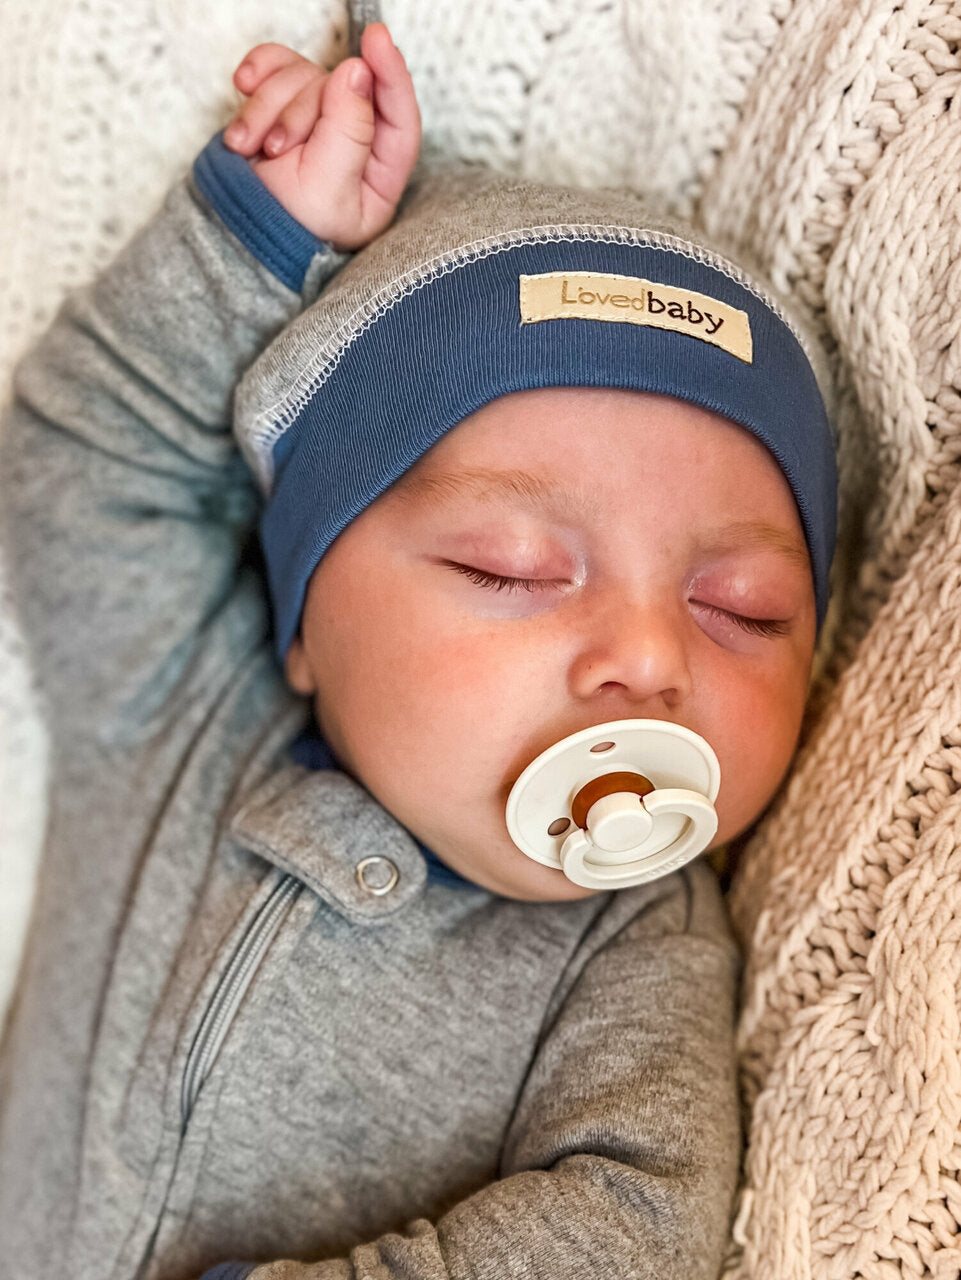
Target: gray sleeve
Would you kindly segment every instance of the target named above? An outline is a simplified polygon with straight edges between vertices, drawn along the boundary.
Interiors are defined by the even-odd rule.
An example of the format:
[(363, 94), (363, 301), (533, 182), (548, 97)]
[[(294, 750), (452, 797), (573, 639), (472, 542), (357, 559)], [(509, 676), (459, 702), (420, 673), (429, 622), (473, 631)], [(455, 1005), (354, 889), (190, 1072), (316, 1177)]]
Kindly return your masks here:
[(671, 877), (668, 891), (627, 922), (585, 965), (545, 1032), (507, 1137), (502, 1178), (451, 1209), (434, 1226), (424, 1220), (353, 1250), (348, 1258), (317, 1263), (279, 1261), (254, 1267), (249, 1280), (523, 1280), (581, 1280), (585, 1277), (621, 1277), (636, 1280), (717, 1280), (726, 1244), (741, 1151), (733, 1028), (740, 957), (728, 925), (714, 871), (700, 860)]
[[(242, 553), (263, 503), (230, 432), (234, 383), (269, 341), (311, 300), (279, 281), (227, 228), (188, 175), (172, 187), (161, 209), (93, 283), (68, 295), (50, 327), (14, 368), (11, 400), (0, 423), (0, 536), (13, 596), (30, 651), (44, 715), (53, 738), (121, 743), (150, 734), (162, 717), (181, 714), (198, 688), (214, 692), (243, 654), (263, 642), (268, 624), (263, 587)], [(323, 246), (309, 273), (313, 293), (346, 259)]]

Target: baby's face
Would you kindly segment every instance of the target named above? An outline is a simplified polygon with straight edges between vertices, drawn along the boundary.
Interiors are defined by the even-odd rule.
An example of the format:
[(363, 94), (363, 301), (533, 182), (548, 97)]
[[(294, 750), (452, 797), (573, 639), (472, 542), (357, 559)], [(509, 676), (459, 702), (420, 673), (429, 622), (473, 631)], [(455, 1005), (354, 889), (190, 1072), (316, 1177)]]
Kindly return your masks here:
[(505, 807), (512, 784), (530, 761), (558, 739), (589, 726), (626, 717), (670, 720), (697, 732), (714, 747), (721, 768), (716, 845), (746, 828), (764, 808), (787, 769), (799, 731), (815, 638), (816, 614), (811, 570), (794, 498), (776, 462), (752, 435), (712, 412), (660, 395), (623, 390), (554, 388), (513, 393), (483, 406), (438, 441), (418, 463), (341, 533), (311, 576), (300, 636), (287, 655), (286, 674), (295, 690), (313, 696), (320, 728), (341, 765), (442, 860), (478, 884), (512, 898), (558, 900), (589, 894), (518, 850), (506, 830)]

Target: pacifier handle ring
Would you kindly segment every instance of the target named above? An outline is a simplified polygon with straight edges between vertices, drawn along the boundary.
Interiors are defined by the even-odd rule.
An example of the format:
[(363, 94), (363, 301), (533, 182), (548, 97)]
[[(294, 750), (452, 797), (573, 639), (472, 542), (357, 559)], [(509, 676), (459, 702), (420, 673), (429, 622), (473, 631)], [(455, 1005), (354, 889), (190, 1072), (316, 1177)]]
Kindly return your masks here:
[(681, 788), (654, 789), (641, 802), (653, 818), (660, 813), (679, 813), (689, 819), (688, 831), (667, 847), (628, 862), (605, 864), (591, 863), (589, 855), (594, 846), (587, 834), (578, 828), (565, 840), (560, 852), (561, 868), (568, 879), (584, 888), (609, 889), (631, 886), (661, 876), (689, 861), (708, 846), (717, 829), (717, 815), (712, 804), (701, 794)]

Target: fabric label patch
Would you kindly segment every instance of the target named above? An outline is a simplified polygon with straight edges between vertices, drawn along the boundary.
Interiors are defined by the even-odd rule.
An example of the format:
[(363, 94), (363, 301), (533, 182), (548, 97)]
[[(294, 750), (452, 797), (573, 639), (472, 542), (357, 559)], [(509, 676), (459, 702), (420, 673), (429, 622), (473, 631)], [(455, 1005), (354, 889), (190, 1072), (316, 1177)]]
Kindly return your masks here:
[(552, 272), (519, 277), (521, 322), (525, 324), (567, 317), (627, 323), (668, 329), (695, 337), (719, 347), (747, 363), (752, 363), (753, 345), (748, 314), (707, 295), (638, 278), (606, 273)]

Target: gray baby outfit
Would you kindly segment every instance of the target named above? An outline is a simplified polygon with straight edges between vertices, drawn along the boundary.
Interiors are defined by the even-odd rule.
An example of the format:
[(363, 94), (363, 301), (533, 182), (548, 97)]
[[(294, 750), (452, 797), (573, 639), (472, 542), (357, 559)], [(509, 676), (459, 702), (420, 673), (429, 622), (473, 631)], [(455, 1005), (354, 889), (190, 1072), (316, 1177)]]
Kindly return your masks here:
[(231, 432), (233, 387), (255, 358), (316, 296), (344, 259), (320, 243), (292, 242), (271, 199), (243, 206), (251, 188), (198, 184), (197, 169), (174, 186), (161, 211), (93, 284), (70, 295), (49, 330), (20, 363), (0, 445), (3, 548), (36, 668), (53, 751), (50, 823), (28, 944), (0, 1061), (0, 1275), (6, 1280), (197, 1280), (207, 1269), (262, 1280), (433, 1280), (451, 1277), (715, 1279), (726, 1240), (741, 1148), (732, 1029), (739, 959), (713, 871), (701, 860), (650, 884), (567, 903), (523, 903), (431, 876), (418, 842), (347, 773), (293, 762), (289, 747), (309, 723), (310, 705), (287, 688), (273, 647), (262, 570), (250, 535), (262, 500)]

